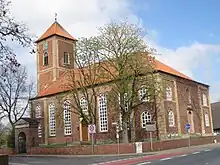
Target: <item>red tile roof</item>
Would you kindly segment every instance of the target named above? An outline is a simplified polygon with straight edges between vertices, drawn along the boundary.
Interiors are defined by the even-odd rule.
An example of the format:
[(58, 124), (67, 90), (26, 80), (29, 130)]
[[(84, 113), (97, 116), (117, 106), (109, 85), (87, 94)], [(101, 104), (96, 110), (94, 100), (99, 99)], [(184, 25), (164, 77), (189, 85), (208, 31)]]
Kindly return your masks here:
[[(66, 88), (65, 85), (67, 82), (68, 84), (68, 73), (64, 73), (59, 79), (51, 84), (45, 89), (39, 92), (38, 97), (41, 97), (50, 95), (70, 90), (71, 89)], [(180, 77), (185, 79), (192, 80), (191, 78), (181, 73), (169, 66), (157, 60), (155, 60), (155, 69), (158, 71), (160, 71)], [(76, 76), (77, 74), (77, 68), (74, 72), (76, 79), (79, 76)], [(100, 80), (104, 82), (108, 80)]]
[(67, 38), (71, 40), (77, 40), (69, 34), (56, 20), (46, 31), (37, 41), (35, 41), (36, 43), (41, 41), (42, 40), (54, 35), (62, 36), (63, 37)]

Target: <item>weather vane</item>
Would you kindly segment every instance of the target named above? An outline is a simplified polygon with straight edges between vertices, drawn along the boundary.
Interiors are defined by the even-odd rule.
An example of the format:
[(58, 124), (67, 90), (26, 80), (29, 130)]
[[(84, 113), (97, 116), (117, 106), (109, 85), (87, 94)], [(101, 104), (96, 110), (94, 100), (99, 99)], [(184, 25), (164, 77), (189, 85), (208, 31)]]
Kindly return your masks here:
[(57, 21), (57, 13), (55, 13), (55, 21)]

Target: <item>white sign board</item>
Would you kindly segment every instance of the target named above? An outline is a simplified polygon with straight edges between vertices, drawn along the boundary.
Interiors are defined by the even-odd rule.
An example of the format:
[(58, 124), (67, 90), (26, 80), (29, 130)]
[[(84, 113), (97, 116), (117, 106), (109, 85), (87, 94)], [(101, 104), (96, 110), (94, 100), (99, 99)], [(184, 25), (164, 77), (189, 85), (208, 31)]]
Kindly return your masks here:
[(137, 142), (135, 143), (136, 147), (136, 153), (142, 153), (143, 152), (142, 147), (142, 142)]
[(146, 131), (148, 132), (152, 132), (156, 131), (156, 125), (154, 124), (146, 124)]
[(88, 125), (88, 133), (91, 134), (95, 134), (96, 133), (96, 129), (95, 124), (92, 124)]

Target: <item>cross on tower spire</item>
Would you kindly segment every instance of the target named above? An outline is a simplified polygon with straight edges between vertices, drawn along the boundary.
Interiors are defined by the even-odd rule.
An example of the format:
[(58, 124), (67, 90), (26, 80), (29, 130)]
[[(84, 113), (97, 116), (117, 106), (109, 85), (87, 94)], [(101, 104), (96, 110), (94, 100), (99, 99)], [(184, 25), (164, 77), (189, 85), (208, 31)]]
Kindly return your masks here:
[(57, 13), (55, 13), (55, 22), (57, 22)]

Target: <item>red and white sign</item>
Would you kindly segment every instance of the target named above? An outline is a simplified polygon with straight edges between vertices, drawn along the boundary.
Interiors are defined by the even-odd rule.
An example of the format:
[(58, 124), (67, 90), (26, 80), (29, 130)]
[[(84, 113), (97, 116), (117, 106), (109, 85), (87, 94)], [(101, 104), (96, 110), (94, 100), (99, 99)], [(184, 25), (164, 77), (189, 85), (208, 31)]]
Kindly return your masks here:
[(96, 129), (95, 124), (92, 124), (88, 125), (88, 133), (91, 134), (95, 134), (96, 133)]

